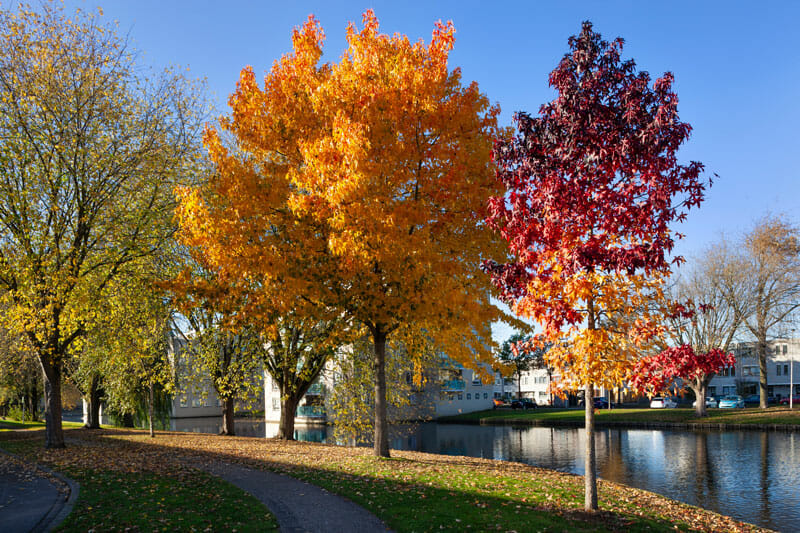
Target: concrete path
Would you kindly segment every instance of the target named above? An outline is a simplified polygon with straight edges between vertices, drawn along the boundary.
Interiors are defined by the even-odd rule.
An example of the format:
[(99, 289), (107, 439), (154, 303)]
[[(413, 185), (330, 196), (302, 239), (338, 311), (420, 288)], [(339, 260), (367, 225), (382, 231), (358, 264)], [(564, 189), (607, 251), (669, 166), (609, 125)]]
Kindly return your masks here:
[(226, 463), (217, 462), (195, 466), (221, 478), (251, 494), (263, 503), (275, 516), (283, 533), (369, 533), (390, 531), (384, 523), (363, 508), (348, 500), (305, 482), (283, 475)]
[(0, 451), (0, 530), (4, 533), (22, 533), (48, 531), (56, 527), (70, 512), (77, 496), (77, 485), (47, 470), (25, 463), (6, 453)]

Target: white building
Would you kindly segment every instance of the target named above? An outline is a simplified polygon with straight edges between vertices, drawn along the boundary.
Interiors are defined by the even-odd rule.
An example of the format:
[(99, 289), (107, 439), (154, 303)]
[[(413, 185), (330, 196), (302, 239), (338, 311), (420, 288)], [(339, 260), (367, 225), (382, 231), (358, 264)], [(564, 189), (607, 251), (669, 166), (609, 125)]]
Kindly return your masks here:
[[(732, 349), (737, 361), (735, 366), (724, 370), (721, 374), (714, 377), (709, 384), (708, 395), (716, 398), (731, 394), (736, 394), (747, 396), (759, 393), (760, 372), (755, 342), (748, 342), (735, 344)], [(768, 395), (779, 399), (788, 397), (790, 393), (790, 380), (794, 388), (794, 395), (800, 394), (800, 339), (776, 339), (768, 342), (767, 363), (767, 373)]]

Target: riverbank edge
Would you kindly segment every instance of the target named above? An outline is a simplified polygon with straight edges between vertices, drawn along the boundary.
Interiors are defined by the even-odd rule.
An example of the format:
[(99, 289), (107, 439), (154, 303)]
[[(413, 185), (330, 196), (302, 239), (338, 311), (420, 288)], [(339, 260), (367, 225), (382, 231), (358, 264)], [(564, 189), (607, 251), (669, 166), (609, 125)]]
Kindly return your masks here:
[[(800, 431), (800, 425), (784, 424), (740, 424), (718, 423), (689, 423), (667, 422), (615, 421), (602, 421), (595, 419), (595, 429), (680, 429), (684, 430), (751, 431), (795, 432)], [(478, 419), (458, 419), (453, 417), (435, 419), (435, 422), (443, 424), (458, 424), (492, 426), (519, 426), (584, 428), (586, 423), (582, 420), (557, 420), (527, 419), (504, 417), (490, 417)]]

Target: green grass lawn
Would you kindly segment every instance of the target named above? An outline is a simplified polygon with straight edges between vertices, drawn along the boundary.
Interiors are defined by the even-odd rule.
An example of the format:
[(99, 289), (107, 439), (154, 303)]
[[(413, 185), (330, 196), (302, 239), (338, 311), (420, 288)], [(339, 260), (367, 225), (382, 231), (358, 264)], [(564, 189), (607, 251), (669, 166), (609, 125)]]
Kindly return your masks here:
[[(733, 409), (707, 409), (707, 417), (697, 418), (694, 409), (687, 408), (667, 409), (630, 409), (626, 408), (616, 409), (600, 409), (595, 411), (596, 423), (634, 423), (721, 424), (739, 424), (743, 425), (764, 424), (800, 425), (800, 409), (791, 410), (786, 407), (771, 407), (765, 410), (757, 408)], [(523, 411), (503, 408), (465, 414), (439, 419), (444, 422), (483, 423), (557, 424), (562, 423), (583, 423), (585, 416), (584, 409), (537, 408), (533, 410)]]
[(110, 429), (98, 431), (67, 429), (67, 449), (45, 451), (40, 431), (0, 433), (0, 446), (29, 460), (45, 464), (81, 482), (81, 495), (77, 506), (64, 525), (65, 531), (110, 530), (151, 530), (268, 531), (274, 527), (263, 507), (243, 492), (218, 479), (184, 466), (180, 458), (200, 456), (288, 474), (343, 496), (367, 508), (398, 533), (433, 531), (634, 531), (759, 531), (753, 526), (645, 491), (605, 481), (599, 481), (600, 512), (583, 512), (583, 477), (517, 463), (393, 450), (391, 459), (373, 457), (370, 449), (242, 437), (228, 437), (190, 433), (160, 433), (154, 438), (139, 430)]
[[(42, 421), (31, 422), (31, 421), (22, 422), (4, 417), (0, 417), (0, 431), (32, 429), (43, 429), (46, 424)], [(78, 428), (83, 426), (83, 424), (78, 422), (63, 422), (63, 428)]]

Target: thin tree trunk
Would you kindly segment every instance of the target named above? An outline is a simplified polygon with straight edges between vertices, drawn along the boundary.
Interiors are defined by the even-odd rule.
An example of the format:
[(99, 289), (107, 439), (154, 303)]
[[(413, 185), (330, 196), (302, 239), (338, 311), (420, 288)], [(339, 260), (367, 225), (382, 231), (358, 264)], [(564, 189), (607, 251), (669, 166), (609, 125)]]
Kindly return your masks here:
[(758, 348), (759, 378), (760, 408), (765, 410), (768, 406), (768, 390), (767, 367), (767, 352), (766, 333), (758, 340)]
[(381, 457), (390, 457), (388, 435), (387, 407), (386, 398), (386, 378), (385, 373), (386, 341), (387, 335), (382, 329), (381, 325), (376, 325), (373, 331), (374, 351), (375, 391), (374, 436), (374, 455)]
[(223, 399), (223, 421), (221, 433), (222, 435), (233, 436), (235, 435), (235, 426), (234, 417), (235, 413), (234, 398), (228, 397)]
[(586, 443), (585, 458), (585, 510), (590, 512), (598, 510), (597, 482), (596, 475), (596, 456), (594, 432), (594, 388), (592, 383), (586, 385), (584, 390), (585, 406), (585, 439)]
[(522, 396), (521, 395), (521, 372), (519, 372), (517, 376), (518, 378), (518, 395), (517, 399), (520, 400), (521, 400)]
[(94, 377), (91, 382), (88, 397), (87, 422), (84, 428), (91, 429), (100, 429), (100, 414), (101, 392), (98, 378)]
[(151, 438), (155, 437), (154, 428), (153, 418), (154, 412), (154, 385), (151, 383), (149, 387), (148, 415), (149, 423), (149, 434)]
[(51, 360), (51, 356), (45, 355), (40, 355), (39, 358), (41, 367), (43, 372), (45, 401), (45, 448), (65, 448), (62, 424), (61, 389), (61, 364)]
[(296, 415), (296, 410), (300, 399), (293, 396), (294, 395), (282, 393), (281, 400), (281, 413), (277, 438), (283, 440), (294, 440), (294, 430)]

